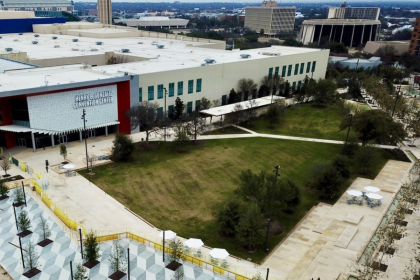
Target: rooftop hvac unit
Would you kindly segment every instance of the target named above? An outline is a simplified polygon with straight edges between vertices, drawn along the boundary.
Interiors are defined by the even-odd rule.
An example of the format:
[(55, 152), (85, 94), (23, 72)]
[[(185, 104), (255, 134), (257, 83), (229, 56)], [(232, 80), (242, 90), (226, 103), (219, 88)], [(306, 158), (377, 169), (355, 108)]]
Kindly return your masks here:
[(72, 48), (72, 51), (79, 51), (79, 49), (77, 48)]
[(143, 42), (138, 42), (138, 44), (143, 44)]
[(23, 35), (23, 33), (18, 33), (18, 35)]
[(248, 54), (242, 54), (240, 55), (242, 59), (243, 57), (244, 59), (249, 58), (252, 56)]
[(58, 38), (55, 36), (52, 37), (53, 41), (54, 40)]
[(216, 63), (217, 62), (213, 59), (205, 59), (204, 61), (208, 64)]
[(157, 48), (162, 49), (164, 48), (164, 45), (157, 45)]
[(34, 34), (34, 37), (39, 37), (39, 34)]
[(38, 41), (32, 41), (32, 44), (38, 44)]
[(13, 48), (5, 48), (5, 50), (9, 52), (13, 50)]
[(102, 45), (104, 43), (99, 41), (95, 43), (97, 44), (95, 45)]
[(20, 40), (17, 39), (12, 40), (15, 41), (15, 42)]
[(270, 52), (262, 52), (262, 55), (271, 56), (280, 56), (281, 54), (282, 53)]
[(59, 48), (61, 46), (59, 45), (54, 45), (54, 48)]
[(98, 49), (94, 48), (92, 48), (91, 51), (98, 51)]
[(78, 42), (78, 39), (72, 39), (73, 42)]
[(154, 41), (150, 44), (155, 45), (159, 44), (158, 43), (157, 41)]
[(131, 50), (127, 49), (121, 49), (121, 52), (126, 53), (127, 53)]

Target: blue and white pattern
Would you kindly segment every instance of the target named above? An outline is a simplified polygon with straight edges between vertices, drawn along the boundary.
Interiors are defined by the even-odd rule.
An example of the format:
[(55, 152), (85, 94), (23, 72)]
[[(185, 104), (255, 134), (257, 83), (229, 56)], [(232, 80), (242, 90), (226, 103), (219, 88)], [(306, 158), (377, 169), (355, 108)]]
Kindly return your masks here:
[[(22, 239), (22, 245), (25, 249), (27, 243), (30, 241), (35, 244), (43, 240), (40, 234), (41, 229), (39, 223), (39, 219), (42, 214), (46, 220), (51, 230), (50, 239), (55, 241), (45, 247), (36, 246), (36, 250), (39, 255), (39, 268), (42, 272), (30, 279), (36, 280), (43, 279), (66, 280), (71, 279), (70, 270), (70, 261), (73, 261), (73, 272), (75, 272), (77, 264), (82, 263), (80, 248), (50, 217), (51, 212), (46, 212), (27, 194), (27, 207), (16, 208), (17, 214), (22, 210), (27, 211), (32, 225), (32, 234)], [(11, 197), (10, 199), (0, 201), (0, 263), (13, 279), (23, 280), (28, 278), (22, 275), (27, 270), (23, 270), (19, 245), (18, 231), (16, 228)], [(121, 239), (119, 241), (126, 251), (130, 247), (130, 279), (143, 280), (165, 280), (165, 270), (161, 252), (129, 239)], [(111, 253), (113, 244), (110, 240), (109, 242), (100, 243), (100, 263), (91, 269), (87, 269), (90, 280), (100, 280), (107, 279), (113, 272), (110, 268), (108, 259)], [(219, 280), (227, 280), (227, 278), (187, 262), (184, 262), (184, 272), (186, 280), (210, 280), (214, 279)], [(128, 279), (126, 275), (123, 279)]]

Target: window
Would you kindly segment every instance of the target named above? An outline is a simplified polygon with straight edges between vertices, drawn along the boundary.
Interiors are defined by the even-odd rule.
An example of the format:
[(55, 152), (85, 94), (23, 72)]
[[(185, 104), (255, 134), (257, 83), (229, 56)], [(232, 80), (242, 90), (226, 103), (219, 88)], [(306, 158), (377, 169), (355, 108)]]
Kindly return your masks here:
[(181, 81), (182, 82), (178, 82), (178, 86), (177, 95), (182, 95), (183, 93), (183, 82)]
[(201, 79), (197, 79), (196, 88), (196, 92), (201, 92), (202, 83), (202, 79), (200, 78)]
[(187, 105), (187, 113), (192, 113), (192, 101), (190, 102), (188, 102)]
[(159, 85), (158, 86), (158, 91), (157, 95), (158, 99), (162, 99), (163, 97), (163, 84)]
[(298, 81), (298, 90), (302, 89), (301, 88), (302, 82), (300, 81)]
[(273, 68), (269, 68), (269, 72), (268, 77), (271, 78), (273, 74)]
[(314, 72), (316, 67), (316, 61), (313, 61), (312, 66), (312, 71), (310, 72)]
[(149, 100), (154, 100), (154, 86), (149, 86), (148, 89), (148, 100), (151, 101)]
[(279, 67), (275, 67), (275, 75), (278, 76), (279, 74)]
[(189, 94), (193, 93), (194, 81), (195, 80), (189, 80), (188, 83), (188, 94)]
[(227, 103), (227, 95), (223, 95), (222, 98), (222, 105), (226, 105)]
[(299, 74), (303, 74), (304, 70), (304, 63), (301, 63), (300, 67), (300, 71)]
[(296, 89), (296, 82), (293, 82), (292, 85), (292, 91), (295, 91)]
[(161, 119), (162, 117), (163, 119), (163, 107), (159, 107), (158, 109), (157, 107), (157, 117)]
[(295, 68), (294, 75), (297, 75), (299, 70), (299, 64), (295, 64)]
[(142, 88), (139, 88), (139, 102), (142, 102)]
[(174, 105), (170, 105), (169, 107), (168, 105), (168, 115), (171, 119), (173, 117)]
[(310, 72), (311, 62), (308, 62), (307, 65), (306, 73), (309, 73)]
[(289, 65), (288, 67), (287, 76), (291, 76), (292, 69), (292, 65)]
[(285, 77), (286, 73), (286, 66), (283, 66), (282, 69), (282, 77)]
[(173, 97), (174, 95), (174, 83), (169, 83), (169, 97)]
[(196, 100), (195, 105), (195, 110), (198, 111), (200, 110), (200, 103), (201, 101), (200, 100)]

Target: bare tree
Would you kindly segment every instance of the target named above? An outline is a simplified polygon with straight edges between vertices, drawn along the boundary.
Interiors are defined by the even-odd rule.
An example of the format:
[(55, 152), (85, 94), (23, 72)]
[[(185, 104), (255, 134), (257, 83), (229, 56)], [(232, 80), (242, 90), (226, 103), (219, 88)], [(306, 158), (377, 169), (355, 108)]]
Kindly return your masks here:
[(32, 242), (28, 241), (27, 246), (25, 248), (26, 253), (24, 257), (26, 265), (27, 264), (29, 268), (28, 272), (29, 271), (32, 271), (38, 267), (39, 265), (38, 261), (39, 257), (39, 255), (35, 248), (35, 246)]
[(249, 100), (248, 101), (245, 105), (246, 106), (245, 117), (245, 121), (247, 121), (248, 125), (251, 123), (249, 122), (255, 118), (256, 118), (257, 114), (255, 110), (256, 107), (258, 106), (259, 102), (253, 99)]
[(5, 175), (8, 175), (7, 172), (11, 167), (11, 164), (8, 158), (6, 157), (4, 157), (0, 163), (0, 166), (5, 173)]
[(194, 142), (197, 140), (197, 136), (200, 132), (204, 130), (205, 123), (206, 123), (205, 119), (201, 117), (199, 111), (195, 111), (185, 118), (185, 128), (189, 136), (193, 136)]
[(127, 268), (127, 258), (124, 249), (121, 245), (118, 240), (117, 240), (113, 242), (113, 248), (110, 257), (109, 256), (110, 267), (113, 272), (126, 272)]
[(248, 79), (244, 78), (242, 79), (240, 79), (238, 83), (238, 92), (242, 92), (244, 96), (244, 100), (247, 100), (250, 94), (252, 94), (253, 91), (257, 89), (257, 85), (252, 79)]
[(279, 90), (281, 85), (284, 83), (284, 79), (282, 78), (277, 74), (275, 74), (275, 75), (271, 77), (267, 76), (264, 76), (261, 81), (261, 84), (268, 88), (270, 96), (271, 95), (276, 95), (276, 94)]
[(87, 160), (90, 168), (89, 169), (91, 175), (93, 174), (92, 172), (94, 163), (97, 161), (97, 157), (93, 154), (89, 154), (91, 155), (88, 155)]
[(41, 215), (39, 219), (39, 223), (41, 228), (40, 231), (41, 235), (43, 238), (43, 240), (48, 239), (51, 235), (51, 231), (46, 219)]
[(237, 128), (240, 121), (241, 121), (243, 113), (243, 106), (239, 103), (237, 103), (234, 107), (233, 112), (235, 117), (235, 121), (236, 127)]
[(217, 107), (221, 105), (221, 101), (218, 99), (214, 99), (216, 100), (212, 100), (212, 105), (213, 107)]
[(148, 102), (149, 101), (144, 101), (138, 105), (132, 107), (128, 110), (126, 114), (130, 118), (131, 126), (132, 130), (138, 128), (145, 131), (146, 135), (146, 144), (148, 145), (149, 138), (151, 134), (157, 134), (161, 132), (162, 122), (163, 118), (159, 117), (157, 110), (160, 106), (156, 103)]

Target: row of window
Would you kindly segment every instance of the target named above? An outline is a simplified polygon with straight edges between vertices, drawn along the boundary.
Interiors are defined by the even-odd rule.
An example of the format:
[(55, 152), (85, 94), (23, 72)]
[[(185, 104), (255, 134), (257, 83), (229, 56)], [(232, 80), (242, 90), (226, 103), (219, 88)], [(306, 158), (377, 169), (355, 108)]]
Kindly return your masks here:
[[(155, 99), (155, 86), (148, 86), (148, 90), (147, 92), (148, 96), (147, 101), (151, 101)], [(157, 99), (162, 99), (164, 96), (164, 90), (167, 90), (165, 89), (163, 84), (161, 84), (157, 86)], [(184, 89), (184, 83), (185, 82), (181, 81), (177, 83), (177, 94), (178, 96), (183, 95)], [(169, 97), (173, 97), (175, 94), (175, 83), (169, 83), (168, 89), (168, 93), (167, 91)], [(192, 94), (194, 91), (194, 80), (189, 80), (188, 83), (188, 94)], [(202, 86), (202, 80), (201, 78), (196, 80), (196, 93), (201, 92)], [(142, 88), (140, 86), (139, 91), (139, 102), (142, 102), (143, 100), (142, 92)]]
[[(187, 107), (186, 105), (187, 111), (187, 113), (192, 113), (193, 111), (193, 101), (189, 101), (191, 102), (187, 102)], [(174, 109), (174, 105), (169, 105), (168, 108), (168, 116), (171, 116), (173, 113)], [(159, 107), (158, 109), (157, 107), (157, 114), (162, 117), (163, 117), (164, 113), (163, 109), (164, 109), (163, 107)], [(195, 110), (198, 110), (200, 107), (200, 100), (196, 100), (195, 103)]]
[[(305, 69), (305, 63), (296, 63), (294, 69), (294, 75), (303, 74)], [(291, 64), (287, 66), (282, 66), (282, 70), (281, 77), (286, 77), (286, 70), (287, 72), (287, 77), (291, 76), (292, 75), (292, 71), (293, 65)], [(306, 67), (306, 73), (313, 72), (315, 71), (316, 65), (316, 61), (312, 61), (314, 62), (307, 62)], [(280, 67), (275, 67), (274, 70), (274, 75), (279, 75), (279, 73)], [(270, 79), (273, 75), (273, 67), (269, 68), (269, 73), (268, 75)]]

